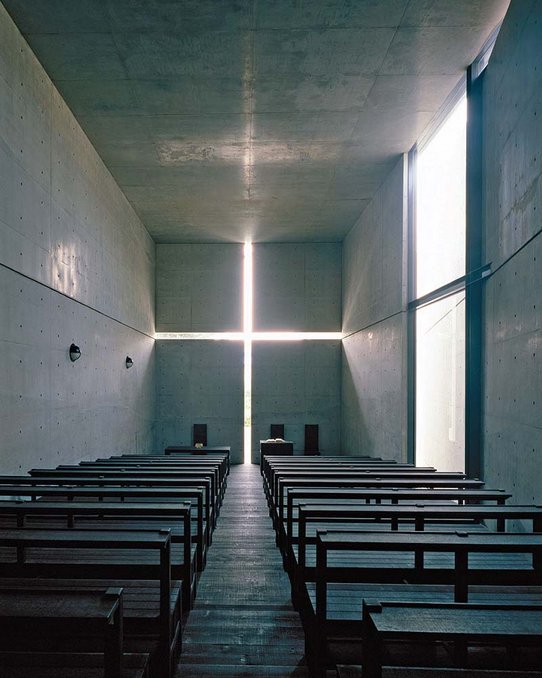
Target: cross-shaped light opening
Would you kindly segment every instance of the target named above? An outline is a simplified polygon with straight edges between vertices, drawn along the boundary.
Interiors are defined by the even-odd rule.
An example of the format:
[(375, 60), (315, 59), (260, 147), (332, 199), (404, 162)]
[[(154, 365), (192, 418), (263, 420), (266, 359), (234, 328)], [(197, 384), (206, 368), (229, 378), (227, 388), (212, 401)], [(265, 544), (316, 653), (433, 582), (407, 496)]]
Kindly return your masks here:
[(252, 394), (252, 346), (253, 324), (253, 277), (252, 254), (252, 243), (246, 242), (244, 246), (243, 303), (244, 352), (244, 414), (243, 421), (244, 443), (244, 464), (250, 464), (252, 455), (251, 444)]
[(254, 332), (253, 327), (253, 248), (252, 243), (244, 242), (243, 274), (243, 332), (174, 332), (156, 333), (155, 338), (159, 340), (206, 340), (229, 341), (243, 341), (244, 347), (244, 396), (243, 431), (244, 463), (249, 465), (252, 461), (252, 433), (251, 429), (252, 415), (252, 342), (257, 341), (276, 341), (341, 340), (343, 335), (339, 332), (282, 332), (278, 331)]

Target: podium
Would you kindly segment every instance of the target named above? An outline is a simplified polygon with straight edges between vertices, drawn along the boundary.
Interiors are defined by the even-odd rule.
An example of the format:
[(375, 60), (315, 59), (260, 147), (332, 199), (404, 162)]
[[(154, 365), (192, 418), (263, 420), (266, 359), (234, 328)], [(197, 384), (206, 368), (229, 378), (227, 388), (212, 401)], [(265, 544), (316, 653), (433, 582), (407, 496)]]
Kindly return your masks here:
[(260, 451), (261, 455), (286, 455), (293, 456), (293, 441), (275, 440), (260, 440)]

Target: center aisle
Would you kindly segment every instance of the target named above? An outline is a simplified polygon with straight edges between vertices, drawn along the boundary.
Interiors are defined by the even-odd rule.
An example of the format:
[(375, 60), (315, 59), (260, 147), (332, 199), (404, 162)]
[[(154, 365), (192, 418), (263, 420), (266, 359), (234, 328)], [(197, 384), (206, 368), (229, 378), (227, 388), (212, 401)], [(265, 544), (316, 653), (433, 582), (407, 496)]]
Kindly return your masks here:
[(308, 673), (304, 663), (304, 637), (298, 614), (292, 609), (289, 580), (283, 569), (263, 491), (261, 477), (258, 465), (238, 465), (231, 468), (227, 489), (219, 520), (208, 555), (207, 565), (199, 583), (195, 607), (191, 612), (183, 636), (183, 649), (178, 676), (199, 678), (206, 677), (307, 677)]

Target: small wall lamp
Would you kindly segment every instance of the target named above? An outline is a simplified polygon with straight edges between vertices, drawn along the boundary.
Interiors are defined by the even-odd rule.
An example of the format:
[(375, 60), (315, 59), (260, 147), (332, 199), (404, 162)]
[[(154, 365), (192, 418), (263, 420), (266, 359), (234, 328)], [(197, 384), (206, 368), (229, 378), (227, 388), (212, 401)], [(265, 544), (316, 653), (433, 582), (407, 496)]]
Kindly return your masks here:
[(78, 360), (81, 356), (81, 351), (79, 347), (73, 343), (72, 343), (69, 348), (69, 356), (71, 361), (74, 362)]
[(134, 363), (131, 357), (127, 356), (125, 362), (126, 368), (128, 369), (132, 367)]

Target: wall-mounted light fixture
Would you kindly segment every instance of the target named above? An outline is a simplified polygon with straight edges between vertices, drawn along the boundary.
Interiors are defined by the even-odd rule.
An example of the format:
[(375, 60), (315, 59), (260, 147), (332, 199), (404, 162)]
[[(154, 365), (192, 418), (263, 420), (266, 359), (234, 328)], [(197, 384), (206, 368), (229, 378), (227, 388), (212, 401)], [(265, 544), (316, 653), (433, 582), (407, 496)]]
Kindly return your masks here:
[(128, 369), (132, 367), (134, 363), (131, 357), (127, 356), (125, 362), (126, 368)]
[(72, 343), (69, 348), (69, 356), (71, 361), (74, 362), (78, 360), (81, 356), (81, 351), (79, 347), (73, 343)]

